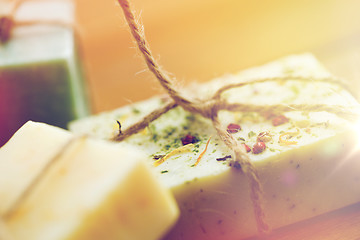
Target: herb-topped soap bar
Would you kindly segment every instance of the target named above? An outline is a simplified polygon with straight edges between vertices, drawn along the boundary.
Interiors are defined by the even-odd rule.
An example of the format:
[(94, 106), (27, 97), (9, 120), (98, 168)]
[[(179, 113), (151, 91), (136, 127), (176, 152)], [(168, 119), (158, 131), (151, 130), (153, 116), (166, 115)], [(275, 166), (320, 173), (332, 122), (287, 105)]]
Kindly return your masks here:
[[(221, 111), (219, 117), (223, 128), (239, 142), (255, 167), (264, 191), (264, 198), (262, 202), (268, 225), (274, 229), (341, 208), (360, 201), (359, 177), (360, 167), (359, 134), (356, 130), (357, 125), (353, 121), (359, 114), (359, 104), (340, 84), (330, 83), (331, 76), (312, 55), (306, 54), (297, 56), (291, 56), (260, 67), (247, 70), (235, 75), (229, 75), (195, 87), (197, 96), (210, 96), (225, 84), (238, 83), (254, 79), (271, 78), (274, 80), (251, 84), (224, 92), (223, 96), (228, 102), (264, 106), (257, 111), (235, 112)], [(233, 151), (226, 146), (219, 137), (210, 120), (177, 107), (164, 114), (140, 132), (123, 140), (148, 152), (148, 162), (158, 174), (158, 178), (173, 192), (181, 210), (180, 220), (172, 231), (165, 239), (201, 239), (214, 240), (221, 239), (234, 240), (256, 235), (257, 227), (250, 194), (249, 180), (234, 160)], [(166, 104), (166, 99), (159, 97), (70, 123), (70, 129), (79, 134), (85, 134), (104, 139), (111, 139), (119, 133), (119, 121), (122, 131), (154, 110)], [(283, 111), (275, 110), (292, 105), (292, 111)], [(316, 110), (315, 106), (323, 106), (320, 110)], [(280, 108), (270, 108), (277, 104)]]
[(13, 16), (15, 25), (7, 42), (0, 44), (0, 146), (6, 142), (15, 131), (27, 121), (31, 120), (44, 122), (65, 128), (69, 121), (77, 118), (86, 116), (89, 112), (89, 108), (86, 97), (86, 91), (77, 43), (74, 30), (71, 26), (73, 15), (73, 4), (69, 1), (56, 1), (27, 1), (22, 3)]

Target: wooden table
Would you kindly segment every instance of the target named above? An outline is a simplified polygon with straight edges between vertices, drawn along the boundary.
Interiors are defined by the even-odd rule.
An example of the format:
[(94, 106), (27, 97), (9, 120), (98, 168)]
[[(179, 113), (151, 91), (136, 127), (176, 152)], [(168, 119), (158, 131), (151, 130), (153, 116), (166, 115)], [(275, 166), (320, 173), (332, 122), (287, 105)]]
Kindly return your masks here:
[(247, 239), (250, 240), (356, 240), (360, 239), (360, 203), (359, 203), (325, 214), (319, 216), (311, 219), (287, 226), (273, 231), (272, 233), (265, 237), (258, 237)]

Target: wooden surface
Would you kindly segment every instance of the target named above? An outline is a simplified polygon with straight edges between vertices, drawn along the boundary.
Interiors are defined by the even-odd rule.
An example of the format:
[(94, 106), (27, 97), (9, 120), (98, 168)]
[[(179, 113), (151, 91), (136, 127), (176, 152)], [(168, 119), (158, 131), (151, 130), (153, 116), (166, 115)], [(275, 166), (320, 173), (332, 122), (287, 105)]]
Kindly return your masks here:
[(360, 203), (358, 203), (314, 218), (275, 230), (272, 233), (265, 237), (260, 237), (248, 239), (246, 240), (360, 240)]

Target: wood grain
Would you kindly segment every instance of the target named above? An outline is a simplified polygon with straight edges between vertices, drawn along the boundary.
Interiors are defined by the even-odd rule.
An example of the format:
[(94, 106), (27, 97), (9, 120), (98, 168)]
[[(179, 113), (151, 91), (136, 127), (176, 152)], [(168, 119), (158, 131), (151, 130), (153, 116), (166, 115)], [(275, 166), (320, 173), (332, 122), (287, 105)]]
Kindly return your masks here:
[(360, 203), (355, 204), (317, 217), (275, 230), (269, 235), (265, 237), (257, 237), (246, 239), (249, 240), (360, 240)]

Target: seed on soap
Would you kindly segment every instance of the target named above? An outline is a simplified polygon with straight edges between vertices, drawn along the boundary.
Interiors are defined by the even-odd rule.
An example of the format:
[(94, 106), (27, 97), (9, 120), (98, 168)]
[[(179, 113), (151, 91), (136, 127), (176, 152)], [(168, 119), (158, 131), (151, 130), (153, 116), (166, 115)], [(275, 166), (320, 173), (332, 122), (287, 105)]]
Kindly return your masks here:
[(227, 127), (227, 132), (230, 133), (236, 133), (240, 131), (241, 130), (241, 126), (237, 124), (233, 123), (230, 123)]
[(199, 141), (196, 137), (189, 134), (188, 134), (183, 138), (181, 138), (181, 141), (183, 145), (185, 145), (198, 142)]
[(216, 158), (217, 161), (225, 161), (229, 158), (231, 158), (231, 155), (227, 155), (224, 157)]
[(259, 133), (259, 135), (257, 137), (257, 141), (260, 142), (268, 142), (272, 140), (272, 137), (269, 132), (265, 131), (267, 132), (263, 132)]
[(153, 159), (156, 160), (163, 158), (165, 155), (153, 155)]
[(272, 119), (272, 124), (273, 126), (277, 126), (288, 122), (289, 120), (286, 116), (282, 115), (279, 115)]
[(262, 152), (266, 149), (266, 144), (263, 142), (258, 142), (253, 145), (253, 149), (252, 150), (254, 154), (258, 154)]
[(246, 151), (246, 152), (250, 152), (251, 150), (251, 149), (247, 144), (243, 143), (242, 145), (243, 145)]

